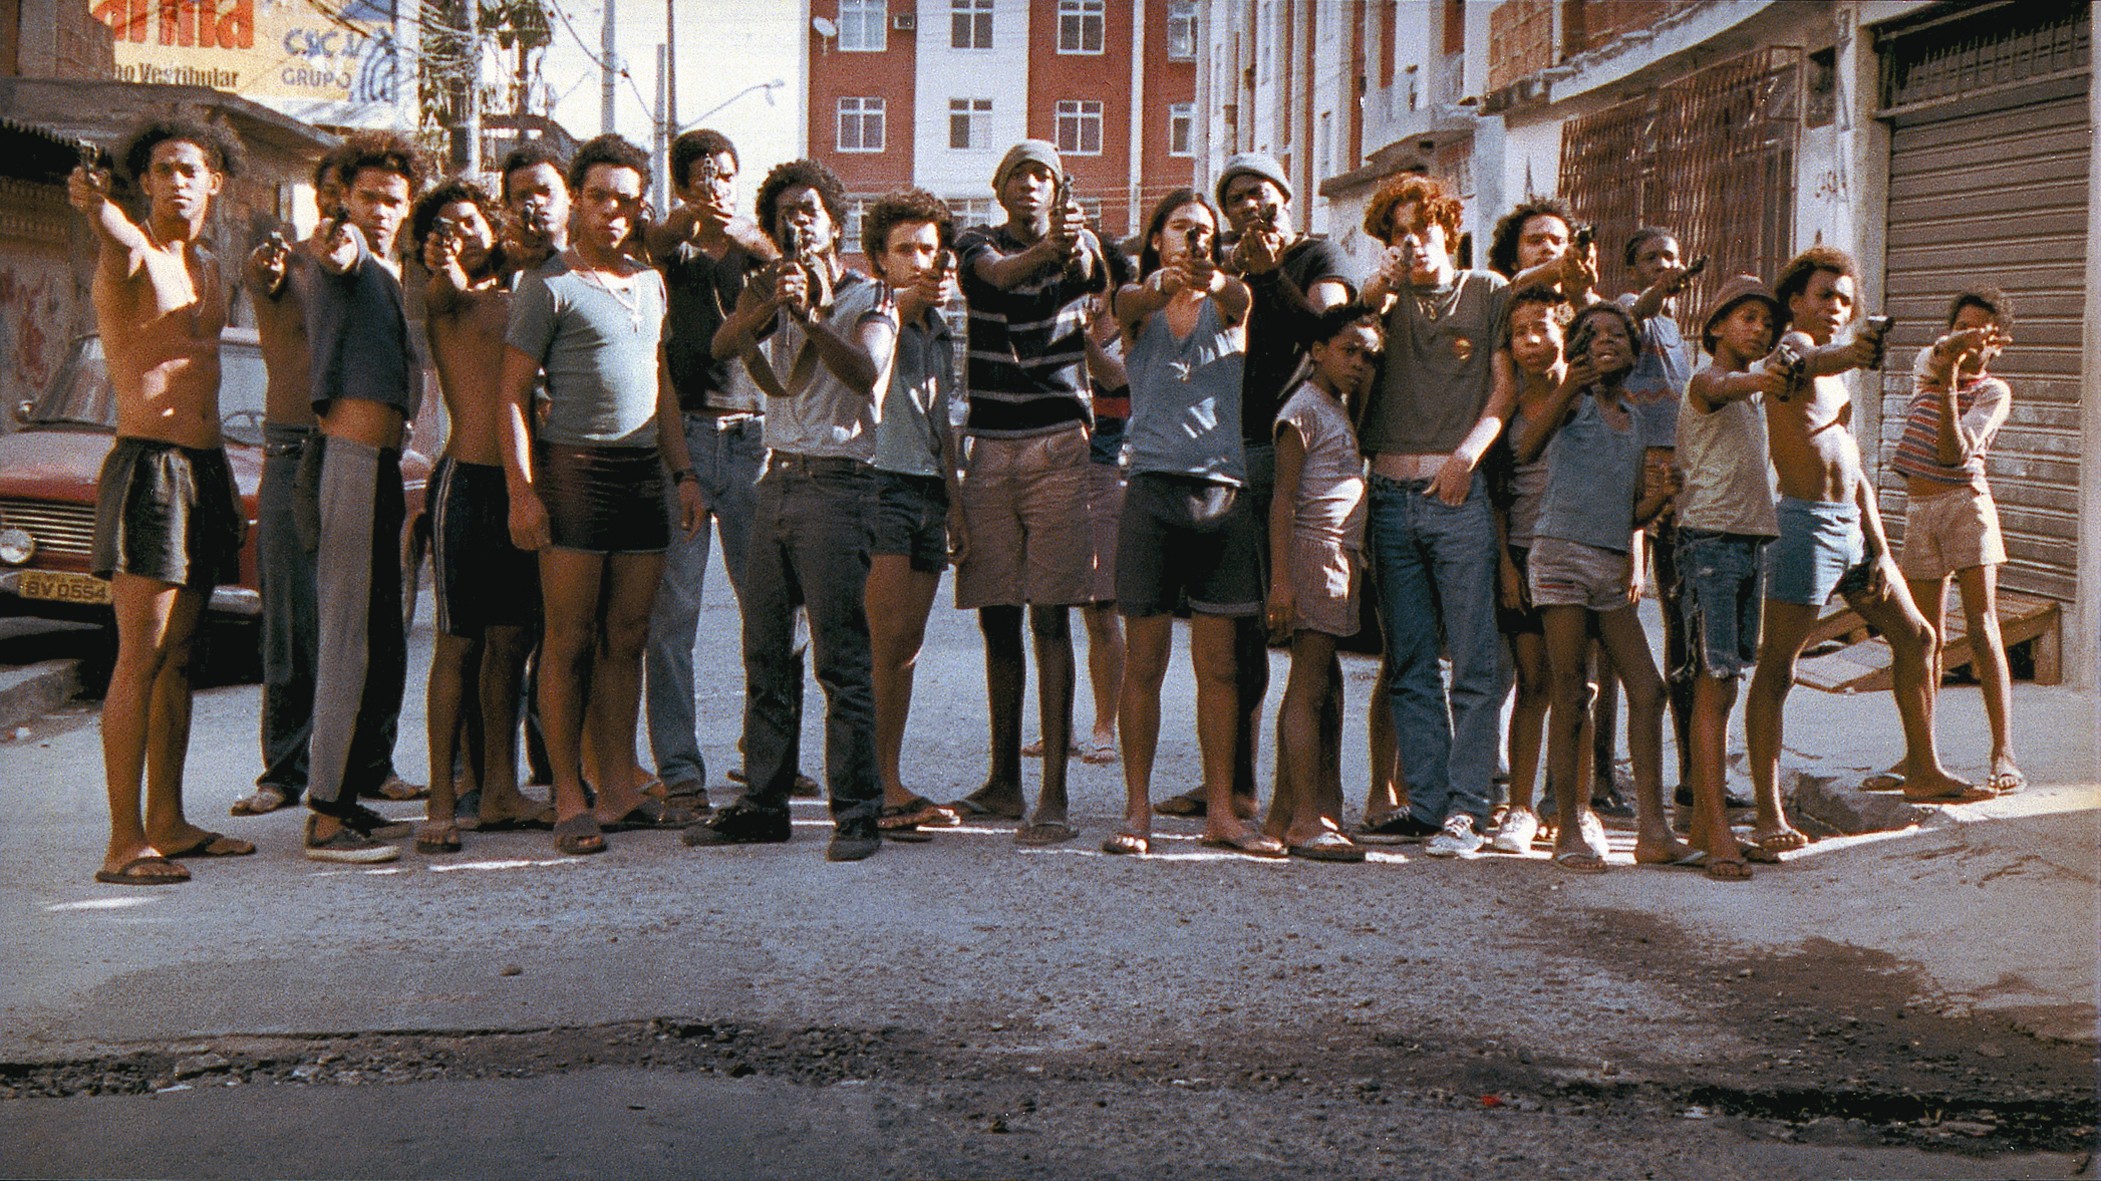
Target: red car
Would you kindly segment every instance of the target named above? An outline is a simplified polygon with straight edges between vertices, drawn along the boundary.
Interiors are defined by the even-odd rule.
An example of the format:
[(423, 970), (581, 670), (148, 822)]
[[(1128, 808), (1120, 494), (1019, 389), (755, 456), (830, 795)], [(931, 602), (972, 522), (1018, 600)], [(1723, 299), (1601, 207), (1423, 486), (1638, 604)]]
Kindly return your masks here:
[[(110, 584), (88, 573), (99, 472), (114, 439), (116, 411), (99, 335), (78, 337), (52, 386), (40, 399), (17, 406), (18, 429), (0, 437), (0, 615), (36, 617), (110, 623)], [(240, 557), (239, 582), (214, 589), (208, 609), (208, 623), (255, 624), (261, 611), (255, 544), (256, 494), (263, 464), (262, 431), (267, 376), (254, 329), (227, 329), (222, 336), (221, 428), (249, 527)], [(405, 450), (402, 461), (408, 508), (403, 540), (406, 610), (413, 613), (417, 572), (428, 544), (424, 508), (431, 461), (417, 451)], [(255, 651), (252, 638), (237, 648)]]

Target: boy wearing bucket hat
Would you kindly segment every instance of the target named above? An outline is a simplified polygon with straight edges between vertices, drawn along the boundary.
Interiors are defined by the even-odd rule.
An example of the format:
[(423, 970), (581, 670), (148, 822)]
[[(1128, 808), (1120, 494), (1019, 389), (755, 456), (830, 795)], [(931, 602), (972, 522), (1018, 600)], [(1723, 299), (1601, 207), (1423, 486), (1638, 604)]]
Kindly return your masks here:
[(1705, 852), (1705, 873), (1718, 880), (1746, 880), (1751, 872), (1730, 831), (1724, 806), (1726, 729), (1740, 679), (1754, 661), (1760, 637), (1765, 548), (1779, 530), (1768, 475), (1768, 449), (1761, 404), (1764, 397), (1784, 393), (1786, 377), (1764, 360), (1774, 344), (1780, 309), (1760, 280), (1741, 274), (1724, 283), (1701, 323), (1701, 344), (1713, 360), (1691, 377), (1681, 404), (1675, 433), (1676, 459), (1683, 470), (1675, 544), (1682, 587), (1677, 605), (1688, 642), (1683, 659), (1670, 670), (1672, 680), (1692, 687), (1689, 764), (1694, 803), (1691, 842)]

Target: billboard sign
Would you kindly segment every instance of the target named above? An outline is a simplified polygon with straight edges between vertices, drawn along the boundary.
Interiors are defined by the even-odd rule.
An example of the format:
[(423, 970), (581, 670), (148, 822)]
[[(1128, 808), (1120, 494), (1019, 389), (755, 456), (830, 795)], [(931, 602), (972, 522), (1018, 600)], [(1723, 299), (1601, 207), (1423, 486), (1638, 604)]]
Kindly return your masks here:
[(406, 128), (415, 126), (414, 82), (400, 52), (395, 0), (90, 0), (93, 14), (114, 32), (117, 81), (207, 86), (236, 94), (307, 122), (332, 125)]

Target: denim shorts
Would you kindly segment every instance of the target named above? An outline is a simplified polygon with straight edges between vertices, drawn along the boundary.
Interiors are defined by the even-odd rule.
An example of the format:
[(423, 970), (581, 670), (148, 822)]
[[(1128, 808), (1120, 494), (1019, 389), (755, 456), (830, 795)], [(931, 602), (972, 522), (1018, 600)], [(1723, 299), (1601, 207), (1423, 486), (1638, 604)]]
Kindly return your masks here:
[(1845, 594), (1862, 593), (1868, 586), (1873, 564), (1867, 552), (1856, 503), (1811, 501), (1781, 496), (1776, 509), (1779, 533), (1768, 559), (1767, 597), (1781, 602), (1822, 607), (1835, 591)]
[(912, 570), (923, 573), (938, 573), (946, 567), (948, 559), (947, 519), (949, 504), (946, 487), (941, 477), (878, 471), (876, 501), (873, 514), (871, 554), (906, 556)]
[(1674, 680), (1686, 681), (1697, 675), (1738, 679), (1754, 664), (1761, 635), (1765, 574), (1765, 550), (1770, 538), (1681, 527), (1677, 530), (1676, 559), (1680, 591), (1677, 606), (1687, 640), (1684, 661), (1670, 672)]

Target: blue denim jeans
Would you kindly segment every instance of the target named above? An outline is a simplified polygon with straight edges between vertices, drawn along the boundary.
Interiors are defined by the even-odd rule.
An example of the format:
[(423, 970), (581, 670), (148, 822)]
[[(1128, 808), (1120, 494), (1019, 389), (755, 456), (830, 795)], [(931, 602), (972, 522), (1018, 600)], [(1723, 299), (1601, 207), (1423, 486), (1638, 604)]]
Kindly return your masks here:
[(799, 760), (802, 663), (796, 636), (796, 607), (806, 612), (815, 675), (826, 696), (826, 780), (834, 822), (875, 819), (881, 799), (875, 765), (872, 657), (864, 594), (870, 564), (871, 516), (878, 483), (872, 466), (842, 459), (810, 459), (775, 452), (760, 483), (742, 594), (744, 655), (747, 683), (744, 741), (748, 784), (741, 803), (758, 808), (785, 810)]
[[(698, 742), (694, 653), (710, 547), (710, 532), (705, 526), (690, 539), (673, 529), (653, 607), (645, 655), (645, 700), (649, 738), (658, 776), (667, 784), (707, 784), (706, 765)], [(755, 417), (719, 426), (714, 416), (684, 414), (684, 427), (690, 458), (706, 508), (721, 539), (723, 562), (741, 608), (758, 478), (764, 462), (763, 420)], [(667, 510), (675, 522), (678, 513), (676, 482), (666, 481)]]
[[(1477, 472), (1466, 500), (1456, 508), (1424, 495), (1428, 481), (1400, 481), (1371, 476), (1368, 542), (1376, 573), (1378, 604), (1392, 666), (1391, 705), (1412, 814), (1423, 823), (1440, 824), (1454, 811), (1472, 815), (1483, 827), (1491, 807), (1492, 779), (1498, 762), (1500, 707), (1510, 685), (1508, 658), (1496, 627), (1497, 544), (1484, 478)], [(1439, 669), (1440, 646), (1452, 663), (1449, 692)]]

